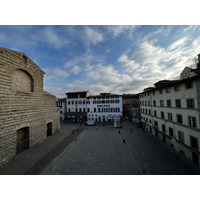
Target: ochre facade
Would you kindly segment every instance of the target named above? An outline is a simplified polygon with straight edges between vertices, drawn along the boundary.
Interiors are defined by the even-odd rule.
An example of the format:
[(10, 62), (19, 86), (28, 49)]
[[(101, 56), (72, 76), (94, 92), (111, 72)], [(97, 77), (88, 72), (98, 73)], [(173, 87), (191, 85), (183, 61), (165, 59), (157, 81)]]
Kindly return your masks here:
[(60, 127), (59, 108), (56, 107), (56, 97), (48, 93), (43, 90), (43, 80), (44, 72), (29, 58), (25, 54), (15, 51), (3, 48), (0, 48), (0, 166), (1, 166), (14, 157), (25, 150), (28, 149), (41, 142), (47, 137), (59, 131)]

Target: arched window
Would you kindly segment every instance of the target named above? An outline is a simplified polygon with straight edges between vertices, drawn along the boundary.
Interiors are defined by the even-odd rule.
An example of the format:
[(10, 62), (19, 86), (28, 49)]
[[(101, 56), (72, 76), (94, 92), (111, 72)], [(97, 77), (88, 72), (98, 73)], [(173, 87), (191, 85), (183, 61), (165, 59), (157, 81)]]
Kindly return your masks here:
[(31, 75), (26, 71), (22, 69), (17, 69), (12, 72), (12, 88), (15, 90), (25, 92), (34, 92), (34, 81)]

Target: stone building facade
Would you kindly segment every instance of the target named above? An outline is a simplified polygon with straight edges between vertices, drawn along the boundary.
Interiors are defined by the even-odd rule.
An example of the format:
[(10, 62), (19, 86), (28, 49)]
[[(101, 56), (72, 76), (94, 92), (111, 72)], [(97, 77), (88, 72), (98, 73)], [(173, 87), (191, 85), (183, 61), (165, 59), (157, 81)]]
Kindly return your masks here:
[(49, 136), (60, 130), (60, 120), (59, 116), (60, 112), (56, 105), (56, 97), (48, 93), (43, 90), (43, 80), (44, 72), (29, 58), (23, 53), (7, 49), (0, 47), (0, 166), (16, 156), (16, 154), (28, 149), (41, 142), (48, 136)]
[(90, 94), (89, 91), (80, 91), (78, 92), (70, 92), (66, 93), (67, 103), (67, 120), (70, 120), (76, 122), (85, 120), (84, 121), (88, 120), (87, 119), (87, 102), (88, 104), (87, 98), (89, 95)]
[[(179, 80), (165, 80), (159, 81), (155, 83), (155, 87), (147, 88), (141, 93), (139, 94), (140, 102), (140, 106), (141, 120), (143, 123), (145, 129), (161, 139), (162, 140), (170, 145), (183, 154), (189, 159), (198, 165), (200, 165), (200, 121), (200, 66), (199, 68), (188, 70), (190, 68), (185, 68), (181, 74)], [(200, 57), (199, 62), (200, 64)]]

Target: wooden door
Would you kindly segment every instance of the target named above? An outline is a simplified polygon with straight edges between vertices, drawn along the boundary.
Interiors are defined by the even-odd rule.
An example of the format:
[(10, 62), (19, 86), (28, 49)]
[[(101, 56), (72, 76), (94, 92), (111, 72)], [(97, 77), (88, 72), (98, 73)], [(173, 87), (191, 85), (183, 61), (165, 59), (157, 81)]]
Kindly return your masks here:
[(20, 152), (25, 150), (28, 149), (29, 149), (29, 128), (27, 127), (25, 128), (24, 128), (17, 130), (16, 143), (17, 143), (16, 148), (16, 153), (20, 153)]

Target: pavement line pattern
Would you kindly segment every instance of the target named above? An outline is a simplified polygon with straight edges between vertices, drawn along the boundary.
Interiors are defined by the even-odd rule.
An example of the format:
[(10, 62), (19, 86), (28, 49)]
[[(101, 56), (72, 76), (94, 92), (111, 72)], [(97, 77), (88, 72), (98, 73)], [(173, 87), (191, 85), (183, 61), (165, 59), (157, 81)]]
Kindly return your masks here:
[(25, 173), (24, 175), (37, 175), (41, 174), (44, 169), (61, 153), (81, 134), (84, 129), (85, 128), (77, 128), (72, 134), (67, 137), (53, 149), (47, 154), (31, 168), (26, 172)]

